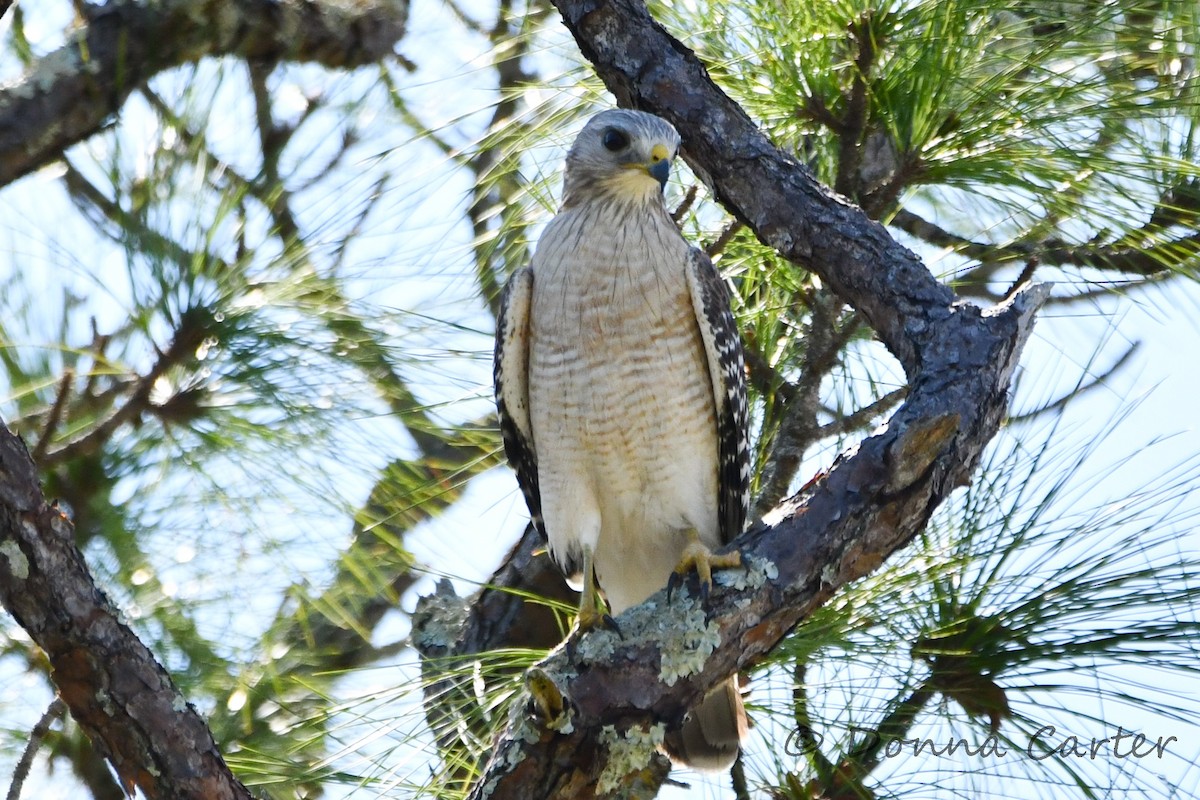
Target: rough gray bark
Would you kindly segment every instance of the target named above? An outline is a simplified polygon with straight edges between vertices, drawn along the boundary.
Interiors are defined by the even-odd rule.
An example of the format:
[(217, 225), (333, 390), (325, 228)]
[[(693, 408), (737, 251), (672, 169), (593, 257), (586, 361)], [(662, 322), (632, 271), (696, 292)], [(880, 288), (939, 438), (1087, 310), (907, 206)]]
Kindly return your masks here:
[(38, 482), (36, 469), (23, 442), (0, 424), (0, 585), (0, 602), (46, 654), (61, 698), (95, 745), (111, 761), (127, 791), (139, 788), (147, 798), (194, 798), (198, 800), (249, 800), (251, 794), (229, 772), (203, 719), (184, 699), (162, 667), (124, 622), (101, 590), (96, 587), (74, 542), (72, 526), (59, 509), (46, 503)]
[(864, 316), (905, 369), (911, 386), (906, 401), (883, 429), (840, 458), (825, 476), (782, 504), (736, 542), (749, 567), (736, 585), (714, 587), (706, 612), (687, 596), (668, 605), (662, 593), (618, 618), (623, 637), (601, 630), (550, 656), (534, 679), (543, 698), (561, 693), (563, 712), (558, 717), (532, 716), (519, 704), (472, 796), (476, 798), (583, 798), (601, 795), (653, 797), (664, 776), (653, 743), (713, 686), (765, 655), (792, 627), (846, 583), (868, 573), (923, 528), (935, 508), (956, 487), (965, 484), (1005, 413), (1010, 378), (1046, 292), (1043, 287), (1025, 288), (1004, 305), (987, 311), (958, 301), (909, 251), (895, 243), (881, 226), (816, 182), (807, 170), (769, 143), (738, 106), (714, 85), (695, 56), (652, 20), (639, 0), (555, 0), (582, 51), (621, 104), (667, 117), (682, 133), (685, 159), (731, 212), (787, 258), (811, 270)]
[(302, 0), (168, 0), (153, 3), (130, 0), (112, 0), (102, 5), (76, 4), (88, 16), (73, 40), (38, 61), (22, 80), (0, 91), (0, 187), (59, 159), (68, 147), (99, 131), (122, 106), (128, 95), (160, 71), (209, 56), (233, 55), (264, 61), (301, 61), (348, 69), (374, 62), (390, 54), (406, 28), (408, 0), (370, 0), (366, 2), (306, 2)]

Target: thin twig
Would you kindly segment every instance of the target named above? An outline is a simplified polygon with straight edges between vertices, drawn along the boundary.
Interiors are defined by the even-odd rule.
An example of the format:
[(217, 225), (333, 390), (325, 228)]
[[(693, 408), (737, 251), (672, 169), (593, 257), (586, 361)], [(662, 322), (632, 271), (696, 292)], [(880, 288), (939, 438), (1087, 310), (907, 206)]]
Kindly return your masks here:
[(698, 193), (698, 185), (692, 184), (687, 190), (683, 199), (677, 208), (671, 214), (672, 220), (678, 224), (680, 220), (693, 205)]
[(1012, 298), (1015, 294), (1026, 282), (1031, 281), (1036, 270), (1039, 265), (1039, 259), (1036, 257), (1031, 257), (1027, 261), (1025, 266), (1017, 278), (1012, 283), (1003, 297), (1004, 302)]
[(86, 402), (91, 398), (100, 374), (98, 367), (101, 361), (106, 358), (104, 352), (113, 337), (109, 334), (100, 334), (96, 318), (92, 315), (90, 322), (92, 333), (92, 341), (90, 349), (92, 364), (86, 376), (84, 385), (78, 395)]
[(66, 704), (56, 696), (43, 715), (30, 731), (29, 739), (19, 761), (14, 770), (13, 779), (5, 800), (19, 800), (23, 785), (31, 769), (33, 760), (41, 746), (42, 741), (49, 732), (53, 723), (62, 718), (66, 711)]
[[(513, 16), (512, 0), (501, 0), (497, 9), (496, 21), (489, 35), (493, 50), (492, 64), (498, 83), (499, 101), (494, 104), (492, 117), (487, 127), (488, 137), (497, 136), (487, 147), (488, 140), (471, 156), (466, 165), (474, 173), (475, 187), (467, 212), (474, 238), (475, 272), (478, 291), (492, 317), (499, 318), (503, 276), (508, 265), (527, 262), (528, 250), (525, 244), (506, 235), (503, 221), (498, 229), (492, 231), (489, 222), (493, 209), (510, 207), (523, 189), (518, 163), (505, 140), (518, 141), (532, 130), (531, 124), (522, 118), (523, 96), (522, 88), (532, 80), (521, 64), (530, 51), (531, 37), (520, 35), (524, 24)], [(514, 249), (507, 253), (506, 243)], [(500, 234), (493, 242), (492, 233)]]
[(55, 400), (46, 419), (42, 432), (31, 455), (35, 464), (40, 464), (46, 453), (49, 444), (58, 425), (61, 420), (74, 376), (73, 371), (68, 368), (64, 372), (59, 382)]
[(908, 387), (905, 386), (894, 390), (866, 406), (848, 415), (820, 427), (817, 431), (817, 438), (825, 438), (830, 436), (841, 435), (860, 429), (866, 425), (877, 416), (891, 409), (901, 402), (908, 395)]
[(473, 19), (467, 13), (460, 5), (450, 0), (444, 0), (445, 7), (449, 9), (462, 25), (472, 32), (478, 34), (486, 36), (488, 32), (487, 28), (480, 22)]
[(722, 232), (715, 241), (706, 247), (705, 251), (710, 257), (714, 257), (721, 253), (736, 234), (745, 226), (743, 222), (739, 220), (733, 220)]
[(290, 248), (299, 244), (302, 236), (301, 228), (290, 206), (291, 192), (285, 185), (279, 171), (280, 157), (296, 130), (276, 123), (274, 119), (268, 80), (276, 65), (252, 60), (247, 62), (251, 90), (255, 103), (255, 117), (259, 135), (262, 164), (259, 181), (269, 189), (258, 196), (267, 206), (268, 211), (286, 248)]
[(1164, 272), (1146, 277), (1124, 281), (1104, 282), (1097, 288), (1075, 294), (1057, 296), (1050, 299), (1047, 303), (1047, 307), (1059, 307), (1083, 304), (1092, 304), (1098, 301), (1109, 299), (1116, 295), (1147, 286), (1163, 282), (1175, 277), (1175, 272)]
[(891, 742), (907, 738), (907, 734), (919, 714), (934, 696), (934, 692), (928, 681), (923, 681), (913, 692), (898, 702), (886, 716), (882, 719), (872, 735), (867, 738), (863, 745), (849, 754), (848, 760), (854, 764), (856, 775), (865, 776), (878, 767), (881, 761), (880, 754)]
[(795, 385), (782, 376), (779, 372), (758, 350), (755, 342), (748, 331), (746, 336), (748, 346), (744, 348), (744, 355), (751, 384), (764, 396), (772, 395), (779, 400), (785, 402), (790, 401), (795, 395), (797, 390)]
[(808, 447), (816, 440), (817, 416), (820, 407), (819, 392), (821, 381), (837, 362), (841, 349), (857, 329), (859, 323), (856, 314), (852, 314), (839, 329), (835, 316), (841, 302), (827, 289), (814, 294), (809, 305), (810, 311), (804, 362), (800, 378), (795, 385), (795, 394), (783, 409), (783, 416), (771, 446), (758, 497), (754, 504), (754, 516), (759, 516), (774, 507), (785, 495)]
[(834, 773), (834, 766), (824, 754), (820, 747), (821, 742), (816, 737), (808, 707), (806, 685), (805, 681), (807, 665), (803, 660), (798, 660), (793, 671), (792, 707), (794, 720), (797, 726), (794, 734), (796, 738), (795, 745), (799, 745), (799, 753), (807, 756), (810, 764), (821, 781), (827, 782)]
[(842, 121), (832, 113), (822, 98), (816, 95), (807, 96), (803, 105), (797, 107), (793, 112), (798, 119), (813, 121), (827, 128), (832, 132), (841, 137), (844, 133), (844, 127)]
[(1027, 422), (1049, 412), (1060, 411), (1071, 401), (1102, 386), (1114, 375), (1129, 362), (1134, 354), (1141, 346), (1141, 342), (1134, 342), (1108, 369), (1085, 384), (1078, 386), (1059, 398), (1031, 411), (1022, 414), (1009, 416), (1007, 422), (1011, 424)]
[[(1097, 288), (1073, 294), (1056, 295), (1048, 299), (1045, 305), (1047, 309), (1091, 304), (1152, 285), (1164, 282), (1176, 277), (1177, 273), (1168, 271), (1125, 280), (1097, 281)], [(1005, 299), (1005, 295), (982, 286), (957, 286), (957, 292), (962, 297), (968, 297), (992, 304), (1001, 304)]]
[[(981, 282), (989, 278), (998, 266), (1015, 261), (1036, 258), (1041, 265), (1063, 267), (1086, 267), (1149, 276), (1163, 273), (1172, 274), (1200, 253), (1200, 232), (1162, 240), (1163, 228), (1149, 223), (1126, 233), (1117, 241), (1106, 244), (1075, 244), (1058, 237), (1050, 237), (1035, 241), (1019, 241), (1006, 244), (993, 244), (975, 241), (951, 232), (905, 209), (900, 209), (888, 223), (932, 245), (947, 248), (980, 264), (959, 279), (964, 282), (969, 281)], [(1200, 212), (1192, 212), (1190, 219), (1194, 224)]]
[(193, 353), (199, 343), (198, 330), (194, 324), (188, 330), (186, 319), (175, 332), (171, 346), (164, 352), (160, 352), (159, 357), (146, 374), (138, 378), (133, 392), (121, 407), (85, 434), (44, 455), (46, 464), (61, 463), (91, 452), (104, 443), (124, 424), (138, 418), (150, 408), (150, 396), (156, 382), (171, 368)]
[(908, 187), (924, 172), (926, 165), (918, 154), (910, 152), (900, 152), (895, 154), (896, 166), (885, 182), (870, 189), (861, 189), (859, 199), (865, 212), (873, 219), (880, 219), (894, 207), (902, 192)]

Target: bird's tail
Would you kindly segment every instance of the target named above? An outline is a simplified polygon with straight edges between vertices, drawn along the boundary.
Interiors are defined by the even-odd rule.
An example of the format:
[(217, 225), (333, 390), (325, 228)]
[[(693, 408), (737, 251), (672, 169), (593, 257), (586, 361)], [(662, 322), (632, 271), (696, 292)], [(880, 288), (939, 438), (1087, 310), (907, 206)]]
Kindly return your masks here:
[(698, 770), (717, 771), (730, 768), (736, 759), (741, 739), (746, 735), (747, 722), (736, 676), (712, 690), (698, 706), (690, 711), (679, 730), (669, 732), (665, 738), (665, 748), (672, 759)]

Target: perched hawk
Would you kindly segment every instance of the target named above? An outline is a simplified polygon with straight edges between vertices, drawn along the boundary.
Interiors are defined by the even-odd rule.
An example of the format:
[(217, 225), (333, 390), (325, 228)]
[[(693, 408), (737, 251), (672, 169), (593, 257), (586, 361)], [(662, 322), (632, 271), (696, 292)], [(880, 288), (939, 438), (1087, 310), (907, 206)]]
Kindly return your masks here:
[[(585, 126), (567, 155), (562, 207), (542, 235), (530, 267), (515, 273), (505, 291), (496, 339), (494, 377), (503, 441), (535, 525), (547, 540), (552, 557), (568, 576), (582, 575), (581, 629), (605, 621), (600, 589), (616, 615), (696, 568), (703, 594), (707, 594), (711, 569), (738, 565), (737, 553), (717, 558), (711, 552), (741, 533), (748, 507), (749, 464), (743, 354), (722, 280), (707, 255), (686, 243), (664, 204), (663, 189), (681, 140), (672, 125), (650, 113), (612, 109), (596, 115)], [(721, 769), (734, 762), (745, 727), (744, 709), (733, 680), (713, 691), (667, 739), (673, 757), (700, 768)]]

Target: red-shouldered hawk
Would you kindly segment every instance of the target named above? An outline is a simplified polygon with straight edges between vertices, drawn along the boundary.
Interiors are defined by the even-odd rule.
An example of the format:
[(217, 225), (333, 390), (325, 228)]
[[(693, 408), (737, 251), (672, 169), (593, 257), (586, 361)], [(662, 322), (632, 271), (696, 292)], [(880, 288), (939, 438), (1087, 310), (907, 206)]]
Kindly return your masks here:
[[(741, 533), (748, 507), (749, 465), (744, 358), (723, 281), (707, 255), (686, 242), (664, 204), (663, 190), (681, 139), (672, 125), (650, 113), (612, 109), (587, 122), (567, 155), (562, 207), (541, 236), (530, 266), (514, 274), (506, 290), (497, 329), (494, 379), (504, 444), (537, 529), (546, 537), (551, 555), (568, 576), (582, 573), (581, 629), (605, 620), (597, 583), (615, 614), (641, 602), (694, 567), (706, 596), (711, 568), (737, 565), (737, 553), (717, 558), (710, 553)], [(732, 765), (745, 729), (744, 711), (734, 679), (713, 691), (667, 742), (674, 757), (699, 768), (718, 769)]]

